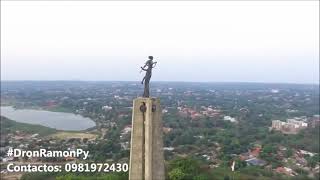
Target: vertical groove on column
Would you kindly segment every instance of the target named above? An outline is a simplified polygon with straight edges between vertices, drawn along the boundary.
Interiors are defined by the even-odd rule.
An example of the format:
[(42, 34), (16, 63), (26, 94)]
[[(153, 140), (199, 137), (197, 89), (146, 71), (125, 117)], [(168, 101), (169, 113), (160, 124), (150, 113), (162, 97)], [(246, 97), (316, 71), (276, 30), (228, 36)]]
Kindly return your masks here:
[[(131, 140), (130, 165), (129, 180), (165, 180), (164, 167), (163, 145), (162, 132), (162, 121), (161, 117), (162, 113), (160, 105), (160, 100), (155, 98), (138, 98), (134, 100), (133, 110)], [(140, 105), (145, 101), (146, 110), (143, 114), (140, 110)], [(155, 106), (155, 111), (152, 110), (153, 105)]]

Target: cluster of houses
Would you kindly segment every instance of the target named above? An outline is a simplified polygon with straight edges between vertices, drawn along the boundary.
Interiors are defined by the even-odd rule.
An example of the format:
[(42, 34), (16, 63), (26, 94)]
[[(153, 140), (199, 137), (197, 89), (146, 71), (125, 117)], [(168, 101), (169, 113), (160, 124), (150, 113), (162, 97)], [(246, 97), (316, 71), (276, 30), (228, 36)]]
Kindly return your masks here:
[(181, 106), (177, 107), (179, 115), (185, 117), (191, 117), (193, 120), (205, 117), (217, 117), (221, 115), (221, 109), (211, 106), (205, 107), (207, 106), (201, 106), (201, 109), (198, 111), (192, 108), (188, 107), (179, 107)]
[(105, 111), (108, 111), (114, 109), (110, 106), (106, 105), (104, 107), (103, 105), (101, 109)]
[(178, 114), (183, 117), (191, 117), (191, 119), (198, 119), (204, 117), (203, 114), (202, 114), (194, 109), (187, 107), (177, 107), (178, 111), (179, 111)]
[(285, 122), (278, 120), (272, 120), (272, 125), (271, 129), (275, 130), (280, 131), (285, 134), (297, 134), (299, 131), (308, 127), (308, 124), (306, 118), (296, 118), (298, 117), (291, 119), (287, 119), (287, 122)]
[(308, 156), (312, 157), (317, 154), (303, 150), (294, 150), (293, 154), (291, 157), (285, 158), (283, 154), (287, 151), (287, 148), (283, 147), (279, 147), (278, 152), (277, 151), (278, 158), (280, 158), (284, 164), (290, 164), (290, 166), (289, 167), (283, 166), (277, 167), (277, 168), (273, 170), (278, 173), (284, 174), (290, 176), (295, 176), (299, 174), (292, 169), (294, 169), (299, 168), (305, 170), (305, 171), (310, 173), (319, 174), (319, 162), (313, 169), (308, 166), (308, 163), (305, 157)]
[(294, 176), (299, 175), (297, 173), (290, 168), (286, 167), (277, 167), (275, 170), (275, 172), (282, 174), (284, 174), (288, 176)]
[(222, 112), (221, 109), (213, 107), (214, 106), (207, 106), (209, 107), (203, 106), (201, 106), (202, 111), (201, 109), (200, 113), (208, 117), (215, 117), (220, 116), (221, 112)]
[(258, 158), (260, 153), (262, 149), (259, 145), (258, 147), (253, 148), (253, 149), (248, 151), (248, 152), (240, 154), (239, 158), (241, 159), (239, 160), (245, 161), (249, 165), (258, 166), (262, 166), (266, 165), (266, 162), (263, 160)]
[(223, 120), (228, 121), (235, 123), (239, 122), (237, 121), (236, 118), (229, 116), (224, 116)]

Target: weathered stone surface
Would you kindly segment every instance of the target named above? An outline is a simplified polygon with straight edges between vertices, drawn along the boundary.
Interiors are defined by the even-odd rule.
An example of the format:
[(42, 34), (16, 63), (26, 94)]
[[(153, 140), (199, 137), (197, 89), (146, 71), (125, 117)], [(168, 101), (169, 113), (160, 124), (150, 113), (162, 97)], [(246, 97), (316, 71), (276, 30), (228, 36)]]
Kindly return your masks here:
[[(164, 167), (163, 147), (162, 130), (162, 119), (161, 114), (160, 100), (155, 98), (138, 98), (134, 100), (133, 105), (132, 127), (131, 140), (130, 162), (129, 179), (132, 180), (165, 180)], [(143, 105), (146, 107), (145, 112), (142, 112), (140, 107)]]

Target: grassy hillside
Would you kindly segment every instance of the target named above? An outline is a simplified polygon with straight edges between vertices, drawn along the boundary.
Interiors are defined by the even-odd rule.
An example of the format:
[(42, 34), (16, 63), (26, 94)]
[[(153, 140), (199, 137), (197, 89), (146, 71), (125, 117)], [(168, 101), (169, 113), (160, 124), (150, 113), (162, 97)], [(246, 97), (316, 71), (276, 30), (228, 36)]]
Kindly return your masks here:
[(39, 125), (35, 125), (31, 124), (17, 122), (9, 119), (5, 117), (1, 116), (0, 120), (1, 134), (5, 134), (17, 131), (20, 131), (28, 133), (33, 133), (31, 134), (37, 133), (43, 136), (52, 134), (56, 132), (58, 130), (47, 127)]

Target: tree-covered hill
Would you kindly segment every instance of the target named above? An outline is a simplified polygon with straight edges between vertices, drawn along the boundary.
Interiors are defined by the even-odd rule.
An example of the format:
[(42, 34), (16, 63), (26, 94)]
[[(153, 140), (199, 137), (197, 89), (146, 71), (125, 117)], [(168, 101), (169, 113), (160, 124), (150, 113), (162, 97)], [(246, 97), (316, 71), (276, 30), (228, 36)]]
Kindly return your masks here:
[(11, 133), (17, 131), (21, 131), (27, 133), (34, 134), (36, 133), (42, 136), (51, 134), (56, 132), (57, 130), (55, 129), (39, 125), (35, 125), (31, 124), (17, 122), (9, 119), (5, 117), (1, 116), (0, 120), (1, 134), (6, 134)]

